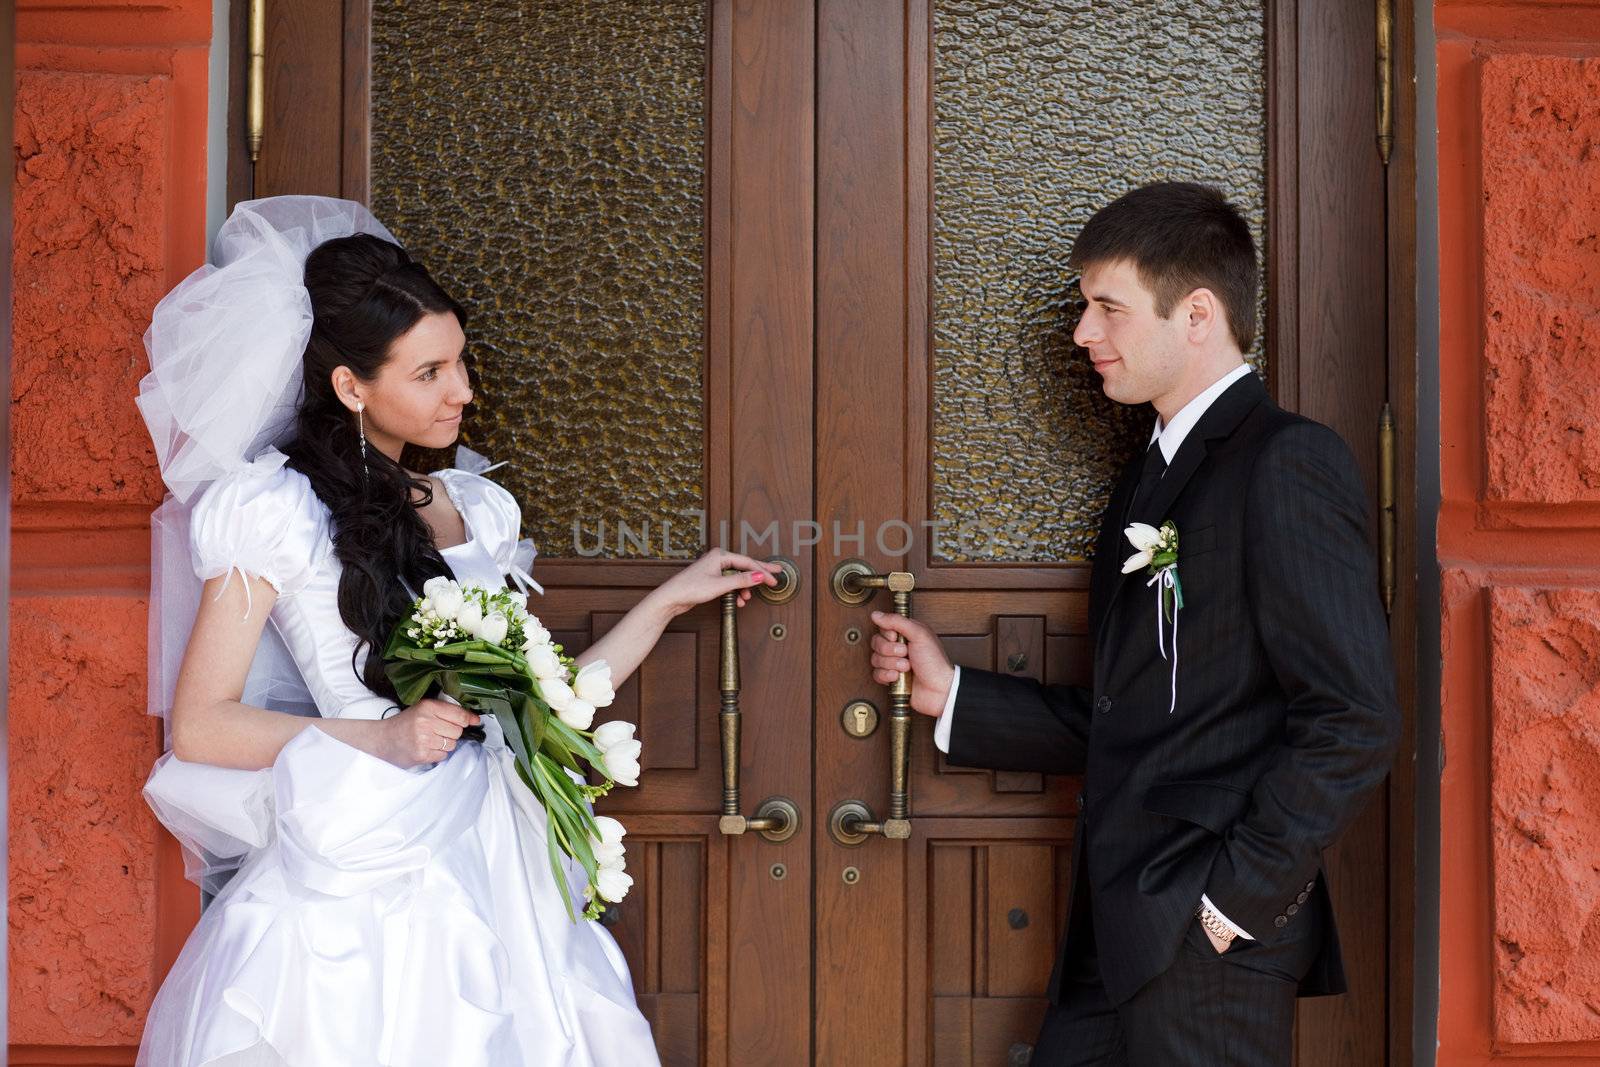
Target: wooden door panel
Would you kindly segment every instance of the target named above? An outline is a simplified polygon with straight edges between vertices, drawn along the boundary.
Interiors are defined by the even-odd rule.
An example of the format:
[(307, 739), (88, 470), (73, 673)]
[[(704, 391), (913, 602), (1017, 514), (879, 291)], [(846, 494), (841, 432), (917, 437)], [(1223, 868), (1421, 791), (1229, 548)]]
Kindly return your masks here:
[(643, 814), (627, 816), (627, 860), (635, 883), (625, 900), (608, 911), (607, 924), (627, 959), (641, 1009), (651, 1021), (657, 1048), (667, 1067), (729, 1062), (721, 1036), (728, 1033), (729, 895), (730, 852), (727, 841), (717, 830), (715, 816), (669, 816)]
[(709, 843), (703, 839), (638, 838), (628, 835), (628, 865), (636, 882), (628, 898), (615, 907), (617, 917), (607, 922), (627, 958), (641, 1008), (651, 1021), (657, 1046), (666, 1064), (700, 1063), (702, 1043), (702, 985), (705, 968), (706, 852)]
[[(819, 504), (871, 522), (887, 510), (863, 488), (874, 477), (904, 508), (892, 516), (920, 529), (935, 517), (934, 410), (934, 205), (931, 2), (821, 6), (819, 160), (819, 232), (849, 234), (849, 242), (819, 244), (818, 404), (880, 413), (870, 429), (849, 424), (819, 437)], [(1323, 390), (1332, 398), (1318, 406), (1365, 455), (1378, 410), (1367, 391), (1384, 380), (1383, 347), (1340, 347), (1338, 374), (1308, 366), (1349, 320), (1357, 337), (1367, 337), (1379, 298), (1362, 305), (1350, 295), (1383, 287), (1382, 249), (1365, 238), (1382, 227), (1368, 216), (1383, 204), (1373, 178), (1369, 114), (1358, 106), (1370, 88), (1370, 64), (1336, 51), (1369, 39), (1371, 11), (1347, 17), (1338, 4), (1270, 3), (1265, 24), (1270, 122), (1267, 185), (1268, 371), (1279, 399), (1293, 409)], [(984, 1020), (1005, 1019), (992, 1032), (1031, 1043), (1037, 1018), (1017, 1008), (1042, 992), (1046, 975), (994, 997), (976, 979), (963, 987), (943, 964), (929, 969), (925, 952), (966, 947), (975, 961), (995, 945), (973, 935), (928, 931), (924, 904), (948, 891), (951, 861), (925, 866), (914, 857), (944, 847), (951, 824), (964, 825), (975, 849), (1049, 833), (1050, 818), (1070, 817), (1079, 783), (1071, 778), (952, 769), (933, 747), (931, 723), (918, 721), (912, 738), (910, 862), (896, 864), (897, 842), (871, 840), (847, 860), (881, 879), (903, 872), (910, 917), (903, 970), (905, 1035), (899, 1047), (882, 1038), (887, 1012), (874, 1030), (824, 1012), (820, 1025), (845, 1032), (836, 1042), (909, 1063), (968, 1062), (965, 1052), (938, 1047), (950, 1039), (973, 1047), (969, 1062), (999, 1063), (1018, 1050), (986, 1029)], [(868, 560), (917, 574), (913, 613), (942, 635), (957, 663), (1052, 681), (1088, 683), (1092, 670), (1086, 620), (1088, 573), (1083, 563), (945, 563), (923, 538), (906, 555)], [(1382, 811), (1365, 816), (1330, 860), (1330, 876), (1353, 887), (1338, 895), (1361, 992), (1337, 1007), (1308, 1002), (1298, 1027), (1301, 1063), (1382, 1062), (1386, 1024), (1367, 1009), (1385, 998), (1386, 901), (1366, 884), (1383, 876), (1383, 864), (1369, 864), (1363, 876), (1347, 870), (1340, 854), (1385, 855)], [(840, 747), (830, 730), (832, 693), (847, 696), (862, 683), (847, 665), (819, 668), (819, 811), (846, 793), (880, 799), (886, 782), (886, 738)], [(847, 912), (846, 934), (829, 930), (830, 908), (819, 907), (818, 982), (844, 977), (834, 945), (856, 953), (850, 982), (893, 974), (895, 925), (860, 901), (875, 921)], [(1295, 91), (1314, 70), (1319, 83), (1310, 112), (1350, 88), (1336, 122), (1317, 112), (1304, 124)], [(830, 480), (834, 453), (879, 458), (870, 471)], [(1333, 255), (1302, 251), (1296, 235), (1313, 231), (1342, 250)], [(902, 330), (876, 320), (897, 289), (904, 295)], [(831, 605), (819, 605), (820, 665), (825, 665)], [(885, 279), (863, 294), (860, 278), (886, 275), (898, 262), (899, 286)], [(882, 431), (904, 411), (904, 438), (886, 443)], [(868, 130), (898, 151), (861, 150)], [(1360, 211), (1330, 209), (1340, 196), (1360, 198)], [(1064, 898), (1067, 873), (1064, 860), (1051, 885)], [(1316, 28), (1330, 19), (1342, 26), (1327, 42)], [(1316, 227), (1300, 228), (1302, 212), (1320, 211)], [(877, 371), (898, 364), (902, 378), (886, 382)], [(819, 871), (835, 861), (819, 838)], [(838, 891), (822, 877), (818, 901)], [(1336, 379), (1352, 375), (1362, 384), (1347, 390)], [(835, 122), (851, 129), (835, 144)], [(1005, 492), (1034, 492), (1021, 480)], [(1305, 356), (1297, 342), (1314, 331)]]
[[(713, 221), (706, 311), (715, 366), (726, 368), (707, 384), (711, 404), (729, 413), (726, 436), (713, 439), (708, 454), (714, 467), (726, 467), (727, 491), (708, 508), (711, 520), (749, 521), (758, 528), (808, 512), (813, 498), (814, 412), (806, 400), (814, 390), (813, 349), (815, 27), (811, 5), (714, 0), (711, 10), (709, 205)], [(812, 1062), (812, 856), (805, 824), (795, 836), (778, 845), (751, 834), (727, 840), (728, 872), (710, 891), (728, 897), (728, 927), (707, 935), (727, 941), (723, 1027), (717, 1028), (709, 1010), (707, 1063), (801, 1065)], [(816, 585), (810, 559), (799, 558), (800, 596), (778, 607), (754, 599), (740, 614), (745, 732), (741, 773), (746, 815), (767, 797), (781, 794), (809, 810), (813, 782), (809, 722), (812, 705), (811, 600), (802, 592)]]
[[(1385, 172), (1375, 144), (1375, 81), (1370, 74), (1376, 7), (1302, 1), (1281, 4), (1281, 18), (1295, 20), (1297, 47), (1292, 54), (1298, 135), (1284, 169), (1292, 174), (1297, 205), (1297, 312), (1293, 336), (1297, 359), (1275, 392), (1280, 403), (1334, 427), (1350, 445), (1376, 504), (1378, 416), (1388, 392), (1388, 249), (1378, 235), (1385, 233)], [(1302, 1001), (1298, 1013), (1297, 1062), (1301, 1067), (1333, 1067), (1353, 1063), (1383, 1064), (1390, 1055), (1389, 1027), (1408, 1027), (1408, 1019), (1391, 1020), (1389, 794), (1386, 785), (1323, 860), (1337, 916), (1350, 992), (1342, 996)]]
[[(642, 388), (697, 385), (702, 527), (714, 545), (719, 530), (805, 516), (812, 504), (812, 315), (814, 27), (811, 5), (709, 0), (698, 10), (690, 3), (636, 5), (632, 13), (682, 45), (684, 25), (661, 22), (681, 15), (703, 28), (703, 179), (685, 194), (682, 143), (653, 141), (634, 157), (608, 160), (622, 179), (663, 158), (678, 168), (662, 186), (690, 199), (660, 204), (678, 223), (690, 215), (704, 222), (698, 265), (691, 247), (618, 241), (614, 258), (589, 259), (582, 282), (606, 300), (640, 280), (629, 264), (698, 266), (699, 309), (682, 300), (670, 309), (673, 343), (681, 343), (685, 315), (698, 320), (703, 342), (698, 381), (680, 358)], [(635, 886), (616, 914), (615, 925), (666, 1064), (805, 1064), (811, 1060), (810, 843), (804, 832), (780, 846), (753, 834), (728, 839), (717, 828), (722, 789), (718, 704), (718, 613), (714, 604), (675, 619), (650, 658), (622, 688), (611, 715), (639, 723), (644, 774), (638, 789), (618, 789), (596, 807), (624, 818)], [(405, 166), (393, 131), (408, 128), (392, 107), (374, 137), (374, 96), (409, 80), (369, 66), (405, 46), (394, 5), (375, 12), (370, 0), (270, 0), (265, 144), (259, 165), (232, 154), (231, 199), (292, 193), (381, 197), (392, 209), (424, 202), (429, 168)], [(500, 223), (538, 214), (543, 180), (589, 179), (584, 160), (562, 152), (572, 141), (527, 107), (480, 126), (444, 159), (471, 169), (473, 147), (526, 129), (507, 143), (538, 161), (497, 183), (476, 172), (459, 175), (471, 191), (440, 234), (435, 210), (395, 231), (421, 262), (476, 292), (478, 340), (509, 302), (540, 296), (517, 293), (494, 244)], [(779, 607), (756, 601), (740, 612), (745, 725), (741, 766), (746, 815), (768, 795), (788, 795), (810, 814), (810, 597)], [(595, 518), (524, 492), (525, 526), (545, 529), (536, 574), (549, 593), (532, 607), (570, 652), (585, 648), (683, 560), (590, 559), (560, 543), (566, 523)], [(410, 11), (443, 29), (416, 43), (417, 55), (453, 54), (410, 73), (449, 87), (449, 99), (421, 101), (429, 115), (524, 93), (515, 59), (482, 65), (477, 44), (499, 47), (535, 25), (496, 4), (481, 17), (424, 5)], [(537, 433), (542, 398), (523, 381), (477, 381), (483, 433), (516, 423)], [(620, 51), (599, 6), (568, 5), (548, 12), (584, 35), (584, 63), (648, 53)], [(568, 331), (561, 359), (573, 363), (572, 333), (649, 346), (649, 326), (622, 315), (576, 325), (556, 314)], [(609, 116), (637, 122), (652, 94), (623, 92), (621, 104), (583, 112), (586, 136)], [(613, 402), (590, 415), (593, 432), (569, 441), (593, 458), (604, 430), (629, 416)], [(632, 185), (625, 204), (594, 193), (610, 207), (628, 207), (633, 228), (650, 224), (649, 205)], [(559, 465), (562, 455), (533, 444), (491, 458)], [(237, 78), (231, 102), (233, 141), (243, 143), (244, 83)], [(235, 5), (233, 71), (245, 70), (243, 4)], [(538, 337), (496, 337), (497, 353), (545, 350)], [(562, 256), (572, 235), (562, 230), (548, 242), (516, 242)], [(649, 481), (628, 468), (609, 472), (633, 490)], [(685, 526), (680, 500), (653, 519)], [(622, 127), (601, 144), (639, 145)], [(644, 427), (658, 436), (681, 432), (681, 423)], [(809, 560), (800, 559), (802, 587), (813, 584)], [(584, 223), (592, 229), (617, 213), (608, 209)], [(775, 624), (788, 628), (786, 642), (771, 637)], [(598, 315), (591, 301), (572, 314)], [(571, 394), (606, 398), (599, 387)], [(374, 182), (404, 180), (401, 192)], [(470, 414), (464, 444), (475, 444)], [(527, 77), (561, 77), (543, 68)]]
[[(718, 648), (720, 617), (704, 607), (676, 618), (640, 668), (618, 689), (614, 705), (597, 713), (597, 720), (618, 719), (636, 724), (643, 747), (640, 764), (646, 772), (637, 788), (617, 787), (600, 805), (611, 814), (656, 811), (715, 813), (721, 798), (721, 770), (718, 724)], [(609, 631), (639, 597), (634, 591), (605, 589), (573, 590), (548, 588), (549, 592), (532, 607), (568, 655), (576, 655)]]
[(906, 974), (920, 977), (906, 984), (907, 1029), (901, 1062), (912, 1064), (969, 1064), (973, 1067), (1012, 1063), (1016, 1048), (1033, 1044), (1045, 1006), (1044, 993), (1065, 914), (1064, 882), (1070, 865), (1072, 821), (1066, 818), (918, 817), (906, 853), (910, 873), (906, 901)]
[[(1087, 637), (1087, 594), (1077, 592), (997, 593), (965, 594), (938, 590), (914, 596), (914, 615), (939, 633), (953, 661), (962, 666), (1035, 678), (1049, 684), (1089, 684), (1090, 646)], [(933, 746), (931, 721), (915, 723), (911, 781), (912, 811), (929, 815), (1057, 815), (1074, 811), (1080, 777), (955, 767)]]

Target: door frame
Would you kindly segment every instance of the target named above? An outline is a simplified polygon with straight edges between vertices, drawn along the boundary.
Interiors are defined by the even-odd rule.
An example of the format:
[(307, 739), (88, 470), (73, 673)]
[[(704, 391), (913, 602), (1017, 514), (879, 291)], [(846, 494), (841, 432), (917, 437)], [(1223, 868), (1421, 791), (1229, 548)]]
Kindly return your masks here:
[(1419, 434), (1417, 255), (1417, 133), (1416, 0), (1393, 0), (1392, 74), (1394, 142), (1386, 174), (1387, 310), (1390, 408), (1396, 422), (1394, 502), (1395, 546), (1395, 594), (1391, 614), (1391, 649), (1395, 660), (1397, 690), (1403, 711), (1399, 752), (1388, 780), (1389, 822), (1389, 1062), (1392, 1067), (1412, 1067), (1416, 1056), (1415, 1012), (1419, 977), (1432, 975), (1432, 969), (1417, 967), (1417, 923), (1422, 888), (1418, 881), (1418, 756), (1426, 737), (1419, 729), (1418, 712), (1431, 701), (1421, 691), (1424, 636), (1438, 627), (1419, 625), (1419, 613), (1425, 610), (1437, 620), (1437, 603), (1423, 604), (1418, 593), (1429, 586), (1419, 580), (1418, 527), (1418, 482)]
[[(1408, 1067), (1413, 1061), (1418, 896), (1416, 755), (1419, 738), (1415, 712), (1425, 695), (1418, 691), (1426, 627), (1418, 627), (1418, 543), (1416, 434), (1418, 430), (1416, 254), (1417, 189), (1416, 6), (1413, 0), (1393, 0), (1394, 151), (1383, 175), (1384, 202), (1381, 230), (1387, 238), (1386, 324), (1388, 375), (1386, 390), (1396, 425), (1395, 538), (1396, 585), (1390, 633), (1405, 721), (1401, 752), (1386, 786), (1388, 837), (1388, 1040), (1390, 1065)], [(1268, 0), (1268, 139), (1269, 227), (1267, 337), (1274, 352), (1294, 351), (1301, 319), (1299, 263), (1279, 249), (1296, 247), (1308, 135), (1297, 121), (1298, 88), (1317, 58), (1295, 49), (1294, 42), (1317, 44), (1316, 35), (1303, 32), (1319, 0)], [(322, 191), (364, 201), (369, 197), (369, 4), (363, 0), (324, 0), (321, 31), (334, 34), (309, 61), (336, 62), (342, 73), (335, 107), (309, 109), (339, 146), (336, 161), (322, 160), (323, 171), (307, 178)], [(248, 5), (229, 3), (228, 204), (251, 197), (251, 164), (244, 140)], [(1086, 572), (1078, 568), (1010, 566), (980, 577), (924, 558), (910, 560), (923, 586), (1074, 588), (1087, 582)], [(1300, 394), (1307, 372), (1297, 359), (1278, 357), (1269, 371), (1274, 395), (1283, 403)], [(725, 36), (720, 45), (716, 26), (727, 23), (734, 0), (707, 0), (712, 27), (708, 70), (730, 62)], [(619, 585), (659, 581), (671, 565), (639, 564), (617, 569)], [(912, 456), (911, 472), (925, 494), (926, 464)], [(715, 512), (719, 500), (733, 501), (707, 482), (708, 512)], [(927, 161), (911, 160), (914, 180), (931, 181)], [(715, 220), (708, 217), (708, 281), (716, 252), (711, 240)], [(718, 299), (707, 287), (708, 328)], [(927, 411), (928, 397), (913, 398), (914, 410)], [(717, 128), (708, 122), (708, 154)], [(928, 121), (929, 115), (912, 113), (908, 122)], [(924, 107), (931, 108), (931, 85), (925, 88)], [(708, 194), (707, 213), (717, 210)]]

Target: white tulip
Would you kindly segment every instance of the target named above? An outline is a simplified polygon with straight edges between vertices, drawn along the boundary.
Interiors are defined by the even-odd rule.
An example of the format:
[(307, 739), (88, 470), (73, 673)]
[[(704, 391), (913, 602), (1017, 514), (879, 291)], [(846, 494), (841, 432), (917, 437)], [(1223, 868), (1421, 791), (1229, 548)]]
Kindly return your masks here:
[(558, 654), (549, 645), (542, 645), (527, 652), (527, 658), (534, 677), (542, 682), (548, 680), (559, 680), (564, 671)]
[(452, 620), (456, 618), (457, 614), (463, 607), (465, 602), (463, 593), (453, 582), (446, 586), (437, 588), (430, 596), (434, 610), (441, 619)]
[(569, 686), (563, 681), (558, 678), (541, 678), (538, 683), (539, 691), (545, 702), (558, 715), (576, 699), (575, 695)]
[(639, 759), (642, 749), (641, 743), (636, 740), (628, 740), (615, 745), (602, 755), (602, 770), (610, 778), (618, 784), (630, 787), (637, 786), (641, 770)]
[(1126, 575), (1150, 566), (1162, 536), (1160, 530), (1147, 524), (1135, 522), (1126, 527), (1124, 533), (1131, 546), (1136, 550), (1134, 554), (1127, 558), (1122, 567), (1122, 573)]
[(604, 751), (603, 756), (606, 760), (638, 761), (642, 753), (642, 743), (635, 739), (629, 739), (612, 744)]
[(584, 665), (579, 671), (572, 684), (575, 691), (580, 697), (596, 707), (608, 707), (613, 701), (615, 696), (610, 666), (604, 659)]
[(509, 623), (505, 616), (496, 611), (483, 618), (479, 634), (484, 641), (497, 644), (503, 641), (509, 628)]
[(551, 645), (551, 634), (536, 618), (530, 615), (524, 621), (524, 651), (529, 652), (536, 648)]
[(636, 787), (641, 773), (641, 765), (637, 759), (623, 759), (615, 753), (608, 753), (603, 759), (604, 771), (610, 779), (621, 786)]
[(606, 844), (597, 842), (591, 845), (594, 857), (598, 866), (603, 869), (609, 869), (620, 870), (625, 869), (625, 848), (621, 843), (613, 844)]
[(595, 816), (596, 828), (599, 832), (599, 841), (604, 844), (620, 844), (626, 833), (626, 827), (619, 821), (611, 816)]
[(427, 580), (422, 587), (424, 596), (431, 599), (437, 597), (440, 591), (447, 589), (459, 589), (454, 580), (445, 576), (437, 576)]
[(603, 724), (595, 730), (593, 739), (595, 745), (603, 754), (621, 742), (632, 740), (636, 729), (635, 724), (620, 720), (614, 720)]
[(633, 882), (632, 877), (621, 870), (603, 868), (597, 873), (596, 884), (600, 896), (605, 900), (613, 903), (620, 902), (626, 895)]
[(595, 713), (594, 706), (580, 698), (574, 697), (561, 709), (557, 713), (560, 720), (565, 724), (575, 730), (586, 730), (592, 725)]
[(475, 601), (466, 601), (456, 613), (455, 620), (460, 628), (473, 637), (479, 637), (483, 619), (482, 610)]
[(1128, 526), (1124, 532), (1129, 542), (1137, 551), (1152, 551), (1159, 545), (1162, 535), (1158, 529), (1147, 524), (1135, 522)]
[(1123, 575), (1130, 574), (1147, 567), (1152, 563), (1153, 553), (1149, 550), (1141, 550), (1128, 557), (1122, 567)]

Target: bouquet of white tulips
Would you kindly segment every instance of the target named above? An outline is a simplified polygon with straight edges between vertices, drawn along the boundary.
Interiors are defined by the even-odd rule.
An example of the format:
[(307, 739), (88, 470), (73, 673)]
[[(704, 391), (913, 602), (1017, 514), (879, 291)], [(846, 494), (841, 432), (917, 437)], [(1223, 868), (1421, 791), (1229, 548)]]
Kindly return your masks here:
[[(616, 819), (592, 814), (591, 802), (618, 785), (637, 786), (641, 748), (630, 722), (610, 721), (591, 731), (596, 710), (610, 705), (614, 698), (610, 668), (603, 660), (578, 667), (512, 593), (439, 577), (429, 580), (407, 616), (397, 625), (383, 652), (386, 672), (402, 701), (410, 706), (431, 693), (441, 694), (483, 715), (494, 715), (512, 752), (517, 773), (547, 811), (547, 842), (554, 876), (571, 917), (574, 908), (560, 860), (562, 852), (578, 861), (589, 875), (584, 918), (597, 919), (608, 902), (619, 902), (633, 882), (625, 870), (622, 826)], [(584, 763), (604, 777), (603, 785), (585, 785)]]

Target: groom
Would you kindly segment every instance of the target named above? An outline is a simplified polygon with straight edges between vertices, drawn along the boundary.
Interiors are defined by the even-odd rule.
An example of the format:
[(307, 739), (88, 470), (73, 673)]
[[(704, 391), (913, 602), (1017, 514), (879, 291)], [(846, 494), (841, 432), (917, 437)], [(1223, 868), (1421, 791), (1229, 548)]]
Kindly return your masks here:
[[(873, 669), (879, 683), (910, 670), (915, 710), (938, 718), (934, 740), (956, 765), (1083, 775), (1066, 933), (1049, 987), (1050, 1003), (1032, 1061), (1035, 1067), (1070, 1065), (1290, 1065), (1295, 997), (1343, 992), (1345, 978), (1321, 859), (1387, 773), (1401, 730), (1387, 632), (1366, 532), (1365, 493), (1352, 455), (1333, 430), (1278, 408), (1243, 359), (1255, 333), (1257, 255), (1245, 220), (1214, 188), (1185, 183), (1160, 183), (1131, 191), (1094, 214), (1070, 255), (1087, 305), (1073, 339), (1088, 352), (1108, 397), (1123, 404), (1152, 404), (1156, 418), (1148, 449), (1126, 467), (1104, 516), (1093, 562), (1089, 624), (1094, 643), (1092, 689), (1050, 684), (952, 666), (932, 631), (915, 621), (874, 612)], [(1168, 521), (1177, 531), (1175, 576), (1124, 533), (1133, 522), (1159, 528)]]

